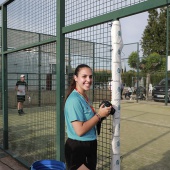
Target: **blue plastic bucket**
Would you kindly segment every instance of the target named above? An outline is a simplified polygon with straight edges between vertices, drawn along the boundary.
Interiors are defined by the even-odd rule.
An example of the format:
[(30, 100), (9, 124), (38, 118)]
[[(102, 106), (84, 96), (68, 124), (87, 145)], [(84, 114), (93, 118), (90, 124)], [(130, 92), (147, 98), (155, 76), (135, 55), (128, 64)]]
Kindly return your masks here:
[(39, 160), (41, 161), (37, 161), (32, 164), (30, 168), (30, 170), (66, 170), (66, 167), (64, 163), (59, 161), (53, 160)]

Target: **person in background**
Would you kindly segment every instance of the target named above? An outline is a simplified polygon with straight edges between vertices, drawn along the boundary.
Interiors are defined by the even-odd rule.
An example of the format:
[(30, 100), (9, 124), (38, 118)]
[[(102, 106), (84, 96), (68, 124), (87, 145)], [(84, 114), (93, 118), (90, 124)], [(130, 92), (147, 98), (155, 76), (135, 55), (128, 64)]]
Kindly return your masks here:
[(129, 99), (133, 91), (132, 90), (131, 86), (130, 85), (125, 93), (125, 100), (128, 95)]
[(28, 88), (26, 81), (25, 83), (25, 75), (22, 74), (20, 77), (20, 78), (19, 82), (18, 80), (16, 84), (17, 98), (17, 103), (18, 113), (20, 116), (24, 114), (23, 108), (23, 104), (25, 100), (26, 90), (27, 92)]
[(104, 107), (104, 105), (101, 105), (97, 114), (94, 109), (90, 104), (89, 100), (86, 94), (92, 84), (93, 80), (92, 73), (92, 69), (88, 65), (82, 64), (77, 66), (75, 70), (74, 76), (69, 89), (68, 93), (66, 97), (64, 111), (67, 130), (67, 134), (68, 138), (65, 144), (65, 155), (66, 165), (68, 170), (77, 170), (79, 167), (84, 166), (91, 170), (96, 170), (97, 158), (97, 142), (96, 125), (102, 118), (107, 117), (110, 113), (112, 106), (108, 107)]
[(151, 83), (149, 85), (149, 93), (152, 93), (153, 87)]
[(112, 90), (112, 80), (110, 80), (108, 84), (108, 89), (111, 90)]

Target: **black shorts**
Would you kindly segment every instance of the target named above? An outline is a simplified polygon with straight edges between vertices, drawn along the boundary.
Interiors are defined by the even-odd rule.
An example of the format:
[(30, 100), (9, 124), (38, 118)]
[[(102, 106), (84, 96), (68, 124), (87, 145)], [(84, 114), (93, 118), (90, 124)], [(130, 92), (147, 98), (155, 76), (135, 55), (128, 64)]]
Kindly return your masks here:
[(17, 102), (24, 102), (25, 100), (25, 95), (17, 95)]
[(68, 138), (65, 144), (65, 158), (66, 162), (67, 170), (77, 170), (83, 163), (88, 169), (92, 170), (96, 170), (97, 158), (97, 140), (91, 141), (79, 141)]

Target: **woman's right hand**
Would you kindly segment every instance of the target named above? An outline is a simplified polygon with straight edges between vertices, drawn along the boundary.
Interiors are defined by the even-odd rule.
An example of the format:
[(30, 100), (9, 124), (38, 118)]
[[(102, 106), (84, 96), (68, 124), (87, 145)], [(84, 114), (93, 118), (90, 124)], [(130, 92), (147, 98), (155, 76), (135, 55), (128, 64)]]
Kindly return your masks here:
[(99, 109), (98, 114), (99, 114), (101, 118), (106, 117), (108, 117), (110, 114), (112, 106), (108, 107), (104, 107), (104, 104), (102, 104)]

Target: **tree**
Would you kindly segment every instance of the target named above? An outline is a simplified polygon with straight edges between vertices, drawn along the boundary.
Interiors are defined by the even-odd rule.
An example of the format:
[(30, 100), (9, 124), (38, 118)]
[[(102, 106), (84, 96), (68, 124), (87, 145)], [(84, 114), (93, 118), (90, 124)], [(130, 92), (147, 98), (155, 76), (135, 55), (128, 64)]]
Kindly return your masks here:
[(144, 56), (149, 56), (150, 54), (155, 52), (161, 55), (165, 55), (166, 53), (166, 8), (161, 8), (159, 13), (157, 9), (151, 10), (149, 12), (148, 24), (146, 27), (142, 36), (141, 42), (141, 46), (143, 51)]
[(166, 15), (167, 13), (166, 8), (162, 8), (160, 9), (159, 20), (158, 28), (159, 36), (159, 41), (158, 39), (159, 48), (160, 52), (157, 53), (161, 55), (166, 55), (166, 22), (167, 20)]
[(160, 70), (162, 63), (161, 56), (157, 53), (153, 53), (151, 54), (147, 57), (143, 58), (140, 64), (142, 67), (141, 66), (142, 72), (146, 73), (146, 99), (148, 99), (148, 91), (149, 93), (148, 89), (150, 82), (150, 74), (156, 71)]
[(142, 72), (147, 73), (151, 73), (157, 71), (159, 71), (161, 68), (162, 63), (161, 58), (161, 56), (157, 53), (153, 53), (151, 54), (147, 57), (143, 58), (141, 62), (140, 63), (140, 67), (142, 71)]
[(166, 60), (164, 56), (166, 55), (166, 8), (161, 8), (159, 12), (156, 9), (149, 11), (148, 25), (146, 27), (143, 34), (141, 42), (142, 50), (145, 57), (141, 62), (140, 67), (141, 65), (142, 72), (145, 72), (146, 74), (146, 98), (148, 98), (148, 86), (150, 82), (150, 73), (153, 72), (157, 71), (161, 71), (165, 70), (165, 66)]
[(133, 52), (129, 55), (128, 60), (128, 64), (130, 67), (131, 68), (137, 69), (138, 53), (137, 52)]

